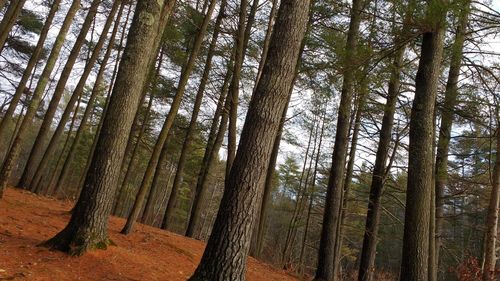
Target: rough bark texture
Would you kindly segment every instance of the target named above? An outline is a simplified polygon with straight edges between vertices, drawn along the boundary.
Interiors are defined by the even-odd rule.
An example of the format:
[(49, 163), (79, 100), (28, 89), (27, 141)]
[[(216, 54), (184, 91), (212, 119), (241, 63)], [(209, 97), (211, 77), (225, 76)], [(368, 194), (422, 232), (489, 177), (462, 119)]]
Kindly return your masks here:
[(27, 88), (26, 87), (28, 81), (32, 73), (35, 66), (39, 60), (40, 55), (43, 49), (44, 44), (53, 21), (55, 15), (59, 8), (61, 0), (56, 0), (52, 2), (51, 7), (39, 36), (36, 47), (33, 51), (19, 83), (7, 109), (0, 123), (0, 151), (4, 151), (7, 140), (8, 138), (4, 135), (6, 134), (5, 130), (14, 122), (13, 117), (15, 111), (23, 94)]
[(210, 5), (198, 32), (189, 57), (183, 72), (181, 74), (176, 93), (171, 105), (169, 112), (164, 123), (158, 139), (156, 143), (150, 160), (147, 167), (143, 178), (131, 212), (121, 233), (125, 234), (130, 233), (135, 222), (139, 216), (147, 192), (150, 187), (153, 176), (158, 164), (160, 155), (180, 106), (185, 90), (187, 83), (192, 72), (206, 32), (207, 28), (216, 5), (217, 0), (211, 0)]
[(335, 257), (335, 247), (338, 237), (338, 228), (342, 203), (342, 196), (345, 165), (349, 136), (349, 121), (351, 113), (351, 106), (353, 98), (353, 92), (355, 75), (353, 67), (353, 61), (355, 57), (355, 53), (359, 31), (363, 1), (359, 0), (354, 0), (351, 9), (351, 18), (347, 38), (343, 70), (343, 83), (337, 121), (336, 134), (332, 160), (332, 165), (329, 177), (325, 202), (325, 206), (318, 258), (318, 265), (315, 276), (315, 280), (320, 281), (320, 280), (329, 281), (334, 279), (339, 266)]
[(435, 203), (436, 207), (435, 215), (436, 219), (435, 226), (436, 243), (435, 250), (436, 263), (439, 265), (440, 250), (443, 244), (441, 235), (441, 231), (443, 222), (443, 203), (444, 190), (447, 183), (448, 173), (448, 158), (449, 142), (450, 142), (454, 108), (457, 102), (458, 92), (458, 81), (460, 74), (460, 69), (462, 64), (463, 50), (466, 35), (470, 1), (465, 1), (466, 2), (461, 12), (456, 32), (455, 40), (452, 46), (448, 79), (446, 86), (444, 102), (440, 109), (441, 117), (439, 132), (439, 136), (436, 153), (435, 167), (435, 189), (436, 199)]
[[(81, 138), (87, 126), (87, 122), (94, 108), (94, 104), (97, 98), (101, 94), (103, 79), (104, 81), (104, 75), (107, 65), (109, 59), (115, 43), (115, 39), (120, 25), (122, 13), (126, 3), (121, 3), (121, 5), (117, 15), (114, 27), (109, 40), (106, 52), (101, 62), (99, 70), (90, 96), (88, 101), (78, 129), (73, 142), (64, 163), (56, 184), (56, 189), (61, 189), (66, 184), (66, 180), (70, 173), (74, 157), (77, 151), (77, 147), (79, 146)], [(125, 22), (127, 22), (128, 16)]]
[(121, 61), (113, 91), (97, 143), (95, 152), (85, 180), (84, 187), (67, 226), (57, 235), (45, 243), (48, 247), (77, 254), (81, 254), (88, 250), (96, 248), (104, 248), (109, 244), (108, 229), (108, 219), (111, 209), (119, 174), (119, 166), (115, 163), (121, 163), (126, 145), (126, 138), (132, 126), (133, 117), (138, 109), (140, 97), (146, 78), (152, 54), (152, 46), (158, 31), (158, 27), (163, 1), (151, 0), (141, 0), (137, 3), (135, 15), (130, 28), (126, 47)]
[[(71, 113), (74, 106), (77, 101), (83, 93), (86, 82), (99, 56), (101, 50), (108, 36), (108, 32), (114, 20), (115, 15), (118, 9), (121, 5), (121, 0), (115, 0), (105, 23), (99, 39), (95, 46), (89, 59), (88, 59), (83, 72), (68, 102), (64, 111), (61, 116), (59, 123), (49, 142), (41, 160), (36, 170), (31, 183), (33, 186), (37, 186), (45, 172), (45, 168), (49, 165), (50, 161), (58, 146)], [(95, 99), (95, 95), (91, 98)]]
[(168, 227), (168, 221), (171, 221), (173, 216), (177, 199), (179, 187), (181, 187), (184, 168), (190, 148), (194, 131), (195, 131), (204, 93), (212, 65), (212, 61), (217, 43), (218, 37), (219, 36), (221, 23), (225, 16), (225, 8), (227, 4), (226, 0), (221, 1), (219, 13), (216, 20), (214, 29), (206, 60), (204, 69), (198, 90), (196, 95), (190, 122), (188, 126), (185, 138), (181, 149), (181, 153), (178, 161), (176, 173), (175, 174), (171, 192), (167, 204), (165, 216), (165, 227)]
[[(260, 257), (264, 241), (265, 228), (267, 220), (267, 212), (269, 203), (269, 199), (272, 189), (272, 179), (275, 172), (276, 164), (285, 120), (289, 102), (288, 102), (282, 115), (282, 120), (274, 143), (269, 166), (267, 172), (264, 188), (264, 192), (260, 212), (257, 221), (257, 227), (255, 231), (255, 246), (251, 251), (251, 256)], [(276, 17), (277, 7), (277, 0), (273, 0), (265, 38), (257, 75), (255, 87), (258, 85), (267, 56), (273, 25)], [(301, 56), (299, 55), (299, 61)], [(303, 48), (301, 48), (302, 53)]]
[(19, 16), (26, 1), (27, 0), (20, 0), (16, 1), (11, 1), (9, 6), (6, 11), (2, 20), (0, 23), (0, 53), (2, 52), (10, 31), (16, 22), (18, 17)]
[(268, 58), (264, 67), (263, 73), (258, 85), (252, 97), (242, 133), (240, 144), (229, 176), (215, 223), (205, 251), (201, 261), (193, 276), (188, 280), (209, 280), (214, 281), (245, 280), (245, 273), (247, 254), (251, 239), (253, 222), (257, 213), (273, 145), (281, 120), (281, 115), (285, 107), (292, 85), (302, 40), (304, 36), (308, 19), (309, 0), (283, 0), (280, 6), (274, 32), (271, 39)]
[[(415, 281), (423, 281), (428, 280), (428, 268), (429, 236), (431, 195), (433, 186), (432, 182), (433, 178), (433, 160), (434, 110), (442, 56), (444, 33), (444, 17), (445, 11), (443, 7), (436, 13), (440, 18), (433, 17), (429, 22), (430, 31), (425, 31), (423, 35), (420, 59), (416, 78), (415, 95), (412, 107), (410, 123), (409, 146), (408, 178), (402, 258), (400, 280)], [(433, 7), (430, 3), (429, 7)]]
[[(65, 91), (65, 87), (75, 63), (79, 55), (81, 49), (85, 41), (86, 36), (96, 15), (101, 0), (93, 0), (77, 38), (66, 61), (62, 71), (42, 123), (28, 159), (27, 163), (18, 185), (25, 188), (31, 188), (31, 181), (39, 165), (39, 163), (44, 152), (43, 148), (49, 137), (52, 122), (57, 110), (60, 101)], [(45, 82), (40, 80), (39, 84)], [(43, 91), (45, 87), (42, 89), (38, 89)]]
[(492, 186), (486, 222), (486, 230), (484, 250), (483, 272), (482, 275), (484, 281), (496, 280), (495, 277), (496, 264), (497, 256), (496, 258), (497, 246), (498, 223), (500, 194), (500, 126), (499, 124), (496, 134), (496, 159), (492, 181)]

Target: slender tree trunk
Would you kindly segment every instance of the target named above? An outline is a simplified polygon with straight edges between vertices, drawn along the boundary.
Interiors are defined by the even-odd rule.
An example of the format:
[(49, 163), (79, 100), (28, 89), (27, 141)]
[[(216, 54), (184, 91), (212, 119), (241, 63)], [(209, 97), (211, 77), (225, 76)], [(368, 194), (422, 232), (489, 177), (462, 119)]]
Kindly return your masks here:
[[(94, 108), (94, 104), (97, 98), (101, 93), (102, 88), (101, 87), (104, 79), (104, 75), (109, 58), (114, 47), (115, 40), (120, 24), (123, 10), (126, 4), (122, 2), (116, 18), (112, 33), (108, 42), (107, 49), (100, 66), (94, 85), (79, 126), (74, 139), (64, 163), (56, 184), (56, 189), (61, 189), (66, 184), (66, 180), (70, 173), (74, 157), (77, 151), (77, 147), (79, 146), (82, 135), (86, 129), (88, 120)], [(126, 23), (128, 19), (128, 14), (125, 22)]]
[(235, 55), (235, 61), (228, 97), (230, 100), (228, 134), (227, 157), (226, 164), (226, 178), (229, 174), (236, 152), (237, 119), (237, 111), (239, 95), (239, 89), (241, 77), (241, 71), (245, 57), (246, 51), (250, 37), (251, 30), (255, 20), (255, 16), (258, 8), (259, 0), (253, 0), (250, 12), (248, 16), (248, 20), (246, 21), (247, 0), (241, 0), (239, 14), (238, 33), (235, 39), (236, 50)]
[(433, 10), (433, 17), (427, 22), (430, 29), (423, 33), (420, 61), (416, 77), (415, 96), (413, 103), (410, 122), (408, 176), (402, 260), (400, 280), (411, 281), (428, 281), (429, 228), (430, 224), (430, 211), (433, 173), (432, 169), (433, 163), (434, 110), (441, 63), (445, 27), (444, 23), (446, 11), (441, 5), (435, 12), (437, 2), (430, 1), (428, 8)]
[(435, 227), (435, 253), (437, 268), (439, 265), (440, 250), (443, 244), (442, 239), (443, 209), (443, 201), (445, 187), (447, 183), (448, 173), (447, 164), (448, 166), (448, 154), (453, 118), (454, 107), (456, 106), (458, 94), (458, 81), (460, 74), (460, 70), (462, 63), (464, 42), (466, 38), (467, 26), (470, 2), (466, 1), (460, 13), (459, 19), (454, 42), (452, 47), (448, 77), (445, 93), (444, 103), (440, 109), (441, 118), (435, 164), (435, 192), (436, 196)]
[[(48, 182), (45, 182), (46, 186), (42, 186), (42, 181), (39, 182), (35, 188), (35, 192), (43, 195), (47, 195), (49, 190), (52, 190), (55, 183), (56, 177), (57, 177), (59, 168), (64, 157), (65, 151), (67, 150), (71, 140), (71, 136), (78, 114), (82, 97), (81, 95), (78, 100), (77, 104), (73, 112), (73, 114), (69, 129), (68, 130), (66, 138), (63, 145), (60, 153), (57, 159), (56, 164)], [(74, 142), (76, 140), (73, 140), (73, 144)]]
[(54, 237), (44, 244), (48, 247), (78, 255), (95, 248), (105, 248), (109, 244), (108, 229), (108, 220), (111, 210), (113, 198), (118, 180), (120, 165), (115, 165), (122, 162), (128, 134), (131, 129), (133, 118), (138, 108), (140, 98), (146, 79), (150, 63), (152, 59), (154, 42), (159, 31), (158, 27), (162, 11), (163, 1), (151, 0), (139, 0), (130, 29), (126, 47), (121, 61), (113, 91), (96, 147), (83, 189), (67, 226)]
[(407, 45), (406, 40), (407, 33), (409, 29), (409, 21), (413, 14), (416, 2), (412, 1), (407, 6), (406, 13), (402, 28), (394, 40), (394, 44), (398, 47), (392, 58), (392, 65), (390, 71), (390, 77), (388, 83), (388, 89), (382, 124), (380, 131), (379, 143), (377, 149), (370, 190), (362, 251), (360, 257), (358, 276), (358, 281), (372, 281), (374, 277), (377, 240), (380, 219), (381, 201), (387, 171), (386, 165), (389, 153), (394, 118), (401, 81), (400, 80), (401, 70)]
[(162, 148), (165, 144), (166, 140), (178, 111), (185, 91), (186, 86), (192, 71), (194, 68), (196, 59), (201, 48), (206, 31), (216, 4), (216, 0), (211, 0), (210, 5), (194, 42), (191, 54), (181, 75), (175, 96), (170, 109), (163, 126), (149, 162), (131, 212), (122, 231), (123, 234), (128, 234), (132, 229), (133, 225), (139, 216), (146, 195), (158, 164)]
[(179, 187), (181, 187), (184, 168), (190, 148), (194, 131), (195, 131), (202, 101), (212, 65), (212, 61), (218, 38), (220, 31), (220, 26), (225, 15), (225, 7), (228, 1), (223, 0), (220, 5), (219, 15), (216, 20), (213, 34), (206, 60), (205, 66), (195, 99), (191, 119), (187, 129), (186, 135), (183, 144), (177, 166), (177, 170), (174, 179), (171, 192), (169, 198), (166, 209), (165, 218), (165, 227), (167, 227), (172, 218), (177, 200)]
[(0, 150), (4, 150), (6, 145), (5, 140), (7, 139), (5, 130), (13, 123), (14, 114), (17, 107), (22, 96), (26, 90), (26, 85), (36, 65), (39, 60), (40, 55), (43, 49), (44, 44), (53, 21), (55, 15), (59, 8), (61, 0), (56, 0), (52, 2), (50, 10), (43, 27), (40, 33), (39, 38), (26, 67), (21, 78), (21, 79), (11, 100), (8, 108), (0, 122)]
[(277, 0), (272, 0), (272, 4), (267, 27), (266, 34), (264, 40), (263, 47), (260, 60), (254, 88), (256, 87), (261, 77), (263, 68), (265, 64), (265, 62), (267, 58), (270, 40), (272, 34), (274, 22), (275, 22), (278, 5), (277, 4)]
[(232, 55), (228, 65), (226, 74), (212, 122), (203, 159), (201, 165), (197, 180), (196, 188), (192, 204), (186, 232), (186, 236), (194, 238), (197, 237), (195, 232), (201, 220), (202, 210), (202, 205), (206, 198), (208, 189), (206, 185), (207, 179), (211, 168), (216, 159), (218, 159), (218, 153), (223, 140), (227, 125), (229, 106), (229, 101), (226, 97), (228, 93), (228, 89), (232, 73), (232, 67), (234, 55)]
[(0, 24), (0, 53), (2, 52), (9, 34), (9, 33), (16, 22), (18, 17), (21, 13), (23, 7), (26, 1), (27, 0), (19, 0), (15, 1), (12, 1), (8, 7)]
[(83, 93), (86, 82), (99, 56), (101, 50), (108, 36), (108, 32), (114, 20), (114, 18), (118, 9), (121, 5), (121, 0), (115, 0), (106, 21), (99, 39), (95, 46), (89, 59), (86, 64), (84, 71), (80, 77), (79, 81), (61, 117), (58, 125), (53, 135), (50, 140), (48, 145), (38, 166), (32, 180), (32, 183), (35, 187), (41, 179), (45, 171), (45, 168), (49, 163), (53, 155), (59, 144), (60, 139), (63, 133), (72, 110), (76, 102)]
[[(49, 137), (51, 129), (51, 125), (59, 104), (59, 102), (65, 91), (65, 87), (75, 63), (79, 55), (81, 49), (85, 41), (86, 36), (96, 15), (101, 0), (93, 0), (77, 38), (66, 61), (62, 71), (45, 115), (34, 144), (32, 148), (26, 165), (18, 185), (25, 188), (31, 187), (31, 181), (38, 167), (44, 152), (43, 149)], [(39, 90), (43, 91), (45, 88), (44, 81), (40, 80), (37, 84), (42, 84)]]
[(292, 85), (302, 40), (304, 36), (308, 19), (309, 0), (283, 0), (280, 6), (274, 32), (271, 40), (268, 57), (259, 84), (253, 94), (243, 128), (239, 148), (229, 175), (224, 193), (215, 223), (202, 259), (194, 274), (189, 280), (245, 280), (245, 274), (247, 255), (250, 244), (254, 220), (257, 214), (262, 195), (264, 183), (274, 141), (278, 131), (282, 113), (285, 107)]
[(325, 119), (325, 115), (326, 111), (325, 109), (325, 113), (323, 113), (321, 130), (319, 138), (319, 143), (315, 161), (315, 164), (313, 173), (312, 184), (310, 190), (309, 204), (306, 219), (303, 237), (301, 247), (299, 258), (299, 275), (303, 276), (305, 269), (304, 259), (307, 240), (310, 222), (314, 200), (315, 191), (317, 174), (318, 171), (319, 159), (321, 155), (321, 150), (324, 133), (325, 125), (326, 124)]
[(347, 34), (346, 51), (343, 64), (343, 83), (337, 121), (336, 134), (332, 160), (332, 165), (329, 176), (321, 236), (318, 257), (318, 264), (314, 280), (323, 281), (337, 280), (338, 276), (335, 275), (339, 268), (338, 260), (335, 256), (338, 237), (338, 228), (341, 212), (344, 174), (347, 151), (347, 144), (349, 140), (349, 121), (351, 113), (351, 106), (353, 97), (356, 63), (354, 62), (361, 20), (361, 15), (364, 1), (358, 0), (354, 0), (352, 4), (350, 26)]
[[(496, 266), (496, 262), (497, 242), (499, 209), (500, 195), (500, 125), (498, 125), (496, 135), (496, 159), (492, 181), (492, 186), (486, 221), (486, 230), (485, 237), (483, 269), (482, 276), (485, 281), (495, 280)], [(499, 119), (497, 119), (497, 123), (500, 124)]]

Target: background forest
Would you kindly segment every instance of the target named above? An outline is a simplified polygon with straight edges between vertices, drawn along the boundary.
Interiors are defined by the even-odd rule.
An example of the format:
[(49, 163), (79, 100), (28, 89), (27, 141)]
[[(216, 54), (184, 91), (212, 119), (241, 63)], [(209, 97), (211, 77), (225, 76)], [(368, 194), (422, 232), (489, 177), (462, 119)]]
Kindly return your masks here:
[[(420, 63), (426, 46), (425, 34), (435, 20), (442, 25), (442, 59), (437, 67), (432, 150), (432, 191), (429, 195), (432, 234), (430, 250), (438, 280), (481, 280), (464, 278), (486, 266), (494, 271), (498, 249), (493, 241), (493, 264), (487, 262), (491, 233), (497, 234), (499, 185), (498, 158), (500, 115), (500, 2), (495, 0), (416, 1), (412, 0), (362, 0), (344, 1), (312, 0), (290, 99), (282, 117), (274, 145), (268, 170), (251, 237), (250, 255), (303, 277), (316, 275), (324, 217), (332, 213), (325, 209), (335, 172), (339, 170), (338, 204), (334, 271), (348, 281), (363, 271), (371, 277), (362, 280), (396, 280), (400, 274), (407, 202), (421, 202), (409, 190), (410, 126)], [(172, 13), (161, 19), (157, 43), (151, 45), (152, 56), (136, 114), (130, 113), (133, 120), (122, 163), (115, 163), (119, 174), (111, 210), (113, 215), (129, 219), (122, 233), (130, 233), (136, 221), (205, 241), (209, 239), (240, 140), (252, 96), (261, 81), (270, 43), (280, 4), (279, 0), (168, 0)], [(40, 195), (77, 201), (84, 184), (101, 129), (124, 52), (137, 0), (56, 0), (14, 1), (0, 0), (0, 160), (4, 162), (0, 179), (3, 185), (21, 187)], [(346, 133), (344, 143), (337, 143), (342, 132)], [(342, 146), (345, 152), (332, 156)]]

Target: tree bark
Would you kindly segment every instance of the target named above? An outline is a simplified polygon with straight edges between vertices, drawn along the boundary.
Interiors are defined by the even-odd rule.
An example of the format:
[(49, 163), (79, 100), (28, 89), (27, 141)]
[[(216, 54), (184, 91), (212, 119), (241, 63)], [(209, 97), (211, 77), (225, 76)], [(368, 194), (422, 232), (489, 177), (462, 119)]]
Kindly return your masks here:
[[(441, 64), (445, 27), (444, 22), (446, 11), (441, 5), (438, 10), (433, 12), (433, 17), (428, 22), (430, 30), (423, 33), (420, 61), (416, 77), (415, 96), (412, 107), (410, 123), (409, 146), (408, 178), (405, 219), (400, 281), (423, 281), (428, 280), (429, 228), (430, 224), (430, 213), (433, 173), (432, 169), (433, 163), (434, 110)], [(429, 9), (435, 9), (434, 1), (429, 3)]]
[(106, 248), (110, 241), (108, 235), (108, 222), (119, 174), (120, 165), (115, 165), (122, 162), (126, 144), (126, 140), (132, 125), (133, 117), (138, 109), (140, 97), (144, 86), (152, 55), (156, 36), (159, 31), (158, 27), (161, 13), (164, 2), (156, 0), (139, 0), (136, 7), (136, 11), (130, 28), (126, 47), (121, 61), (112, 95), (109, 104), (90, 167), (86, 177), (84, 186), (68, 225), (53, 238), (44, 244), (51, 248), (69, 252), (76, 255), (82, 254), (89, 250), (97, 248)]
[(192, 71), (195, 66), (195, 62), (202, 45), (205, 34), (217, 1), (215, 0), (211, 0), (210, 5), (198, 32), (185, 68), (181, 75), (177, 88), (176, 93), (157, 141), (153, 150), (152, 155), (145, 172), (131, 212), (124, 227), (121, 232), (126, 235), (131, 232), (133, 225), (139, 216), (146, 195), (158, 164), (161, 151), (164, 145), (180, 106), (185, 90), (188, 81)]
[[(31, 188), (31, 181), (38, 167), (44, 152), (43, 149), (50, 135), (50, 128), (61, 98), (65, 91), (65, 87), (78, 56), (82, 47), (85, 42), (85, 39), (97, 12), (101, 0), (93, 0), (77, 38), (66, 61), (62, 71), (45, 115), (34, 144), (32, 148), (26, 165), (18, 185), (24, 188)], [(44, 81), (41, 80), (37, 83), (43, 88), (37, 89), (43, 91), (45, 88)]]
[(9, 34), (9, 33), (16, 22), (18, 17), (21, 13), (26, 0), (20, 0), (16, 1), (12, 1), (8, 7), (0, 24), (0, 53), (2, 52)]
[(280, 6), (274, 32), (271, 40), (268, 57), (259, 84), (253, 94), (243, 129), (239, 147), (229, 176), (213, 230), (201, 261), (193, 276), (188, 280), (225, 280), (245, 280), (246, 261), (252, 234), (253, 224), (262, 195), (264, 183), (274, 141), (278, 131), (282, 113), (285, 107), (292, 85), (302, 40), (304, 36), (308, 19), (309, 0), (283, 0)]
[[(485, 237), (483, 269), (482, 276), (484, 281), (496, 280), (495, 277), (497, 268), (496, 267), (496, 261), (497, 259), (496, 254), (497, 250), (496, 245), (498, 230), (499, 203), (500, 201), (500, 125), (498, 125), (496, 135), (496, 159), (492, 181), (492, 186), (486, 221), (486, 230)], [(499, 118), (496, 122), (500, 124)]]
[(0, 123), (0, 150), (4, 151), (7, 137), (4, 135), (6, 134), (5, 130), (13, 123), (14, 113), (17, 107), (22, 96), (26, 90), (26, 85), (36, 65), (39, 60), (40, 55), (43, 49), (44, 44), (53, 21), (55, 15), (59, 8), (61, 0), (54, 0), (52, 4), (43, 27), (40, 33), (38, 41), (36, 46), (32, 53), (30, 58), (19, 83), (7, 109)]
[(334, 276), (339, 267), (338, 260), (335, 256), (337, 239), (339, 239), (338, 234), (338, 228), (341, 212), (344, 174), (347, 151), (347, 146), (349, 139), (349, 121), (351, 113), (356, 64), (354, 62), (361, 19), (362, 8), (364, 1), (358, 0), (354, 0), (351, 9), (351, 18), (349, 28), (347, 35), (346, 52), (343, 63), (343, 83), (337, 121), (336, 134), (332, 160), (332, 165), (329, 177), (325, 202), (325, 208), (318, 257), (318, 265), (314, 280), (321, 281), (337, 280), (338, 276)]
[(121, 5), (121, 0), (115, 0), (105, 23), (100, 37), (93, 50), (91, 55), (86, 64), (83, 72), (60, 119), (59, 123), (49, 142), (41, 160), (36, 170), (31, 182), (35, 187), (41, 179), (45, 171), (44, 168), (48, 166), (53, 155), (59, 144), (59, 142), (63, 133), (72, 110), (76, 102), (83, 93), (86, 82), (99, 56), (101, 50), (108, 36), (108, 32), (114, 20), (114, 18), (118, 9)]

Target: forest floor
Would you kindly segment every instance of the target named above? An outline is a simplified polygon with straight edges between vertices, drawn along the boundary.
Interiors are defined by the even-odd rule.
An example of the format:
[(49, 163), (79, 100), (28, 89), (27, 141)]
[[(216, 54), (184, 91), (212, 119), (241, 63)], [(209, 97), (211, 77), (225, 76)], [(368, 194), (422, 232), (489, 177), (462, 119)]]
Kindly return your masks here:
[[(36, 245), (50, 238), (63, 228), (69, 219), (69, 211), (72, 207), (72, 202), (43, 197), (17, 189), (7, 188), (0, 203), (0, 280), (166, 280), (170, 281), (185, 280), (192, 274), (201, 257), (205, 246), (202, 242), (159, 229), (136, 223), (134, 232), (126, 236), (119, 233), (125, 219), (114, 217), (110, 218), (110, 237), (118, 246), (112, 246), (105, 250), (97, 250), (80, 257), (71, 257), (61, 252), (51, 251)], [(247, 280), (260, 281), (278, 281), (297, 280), (296, 278), (250, 257), (247, 269)]]

